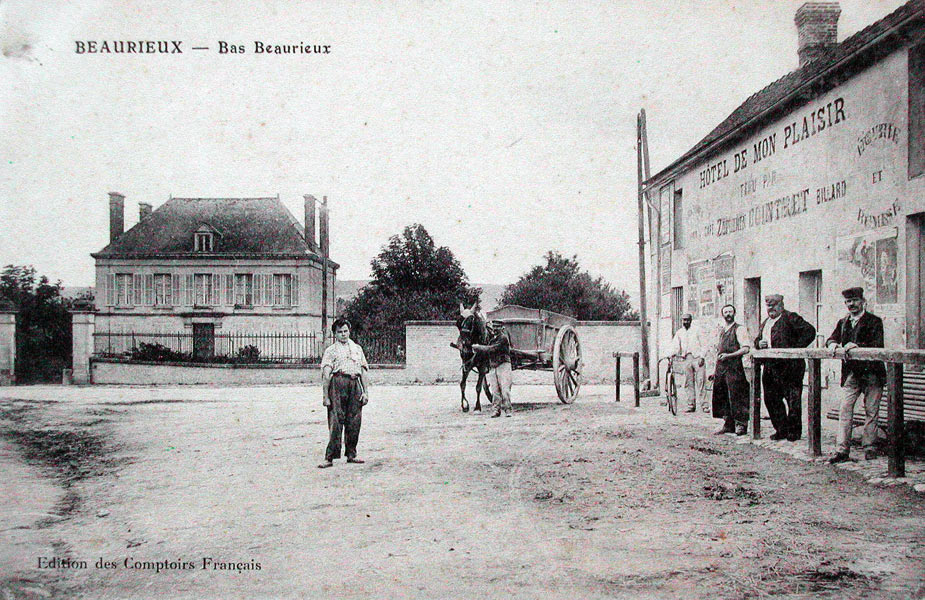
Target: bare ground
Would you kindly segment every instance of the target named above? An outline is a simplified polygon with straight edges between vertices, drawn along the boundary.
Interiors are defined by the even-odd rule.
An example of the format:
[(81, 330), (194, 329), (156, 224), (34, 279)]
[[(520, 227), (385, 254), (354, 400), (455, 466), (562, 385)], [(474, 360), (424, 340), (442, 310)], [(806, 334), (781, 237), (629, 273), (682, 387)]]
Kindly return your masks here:
[[(545, 597), (556, 598), (925, 598), (925, 500), (904, 487), (880, 488), (865, 484), (859, 476), (709, 434), (717, 424), (701, 414), (673, 416), (649, 399), (640, 410), (612, 402), (612, 387), (587, 387), (573, 406), (558, 405), (551, 385), (515, 388), (515, 417), (505, 420), (458, 413), (457, 387), (377, 387), (365, 415), (360, 450), (368, 463), (317, 470), (325, 435), (319, 390), (294, 387), (242, 388), (14, 388), (0, 404), (2, 498), (31, 510), (0, 512), (0, 529), (4, 534), (0, 591), (7, 597), (165, 598), (294, 597), (391, 598)], [(52, 570), (36, 568), (38, 556), (88, 560), (88, 569)], [(193, 569), (126, 569), (127, 563), (192, 563)], [(229, 569), (201, 568), (204, 557), (233, 567)], [(115, 569), (94, 569), (98, 557), (118, 564)]]

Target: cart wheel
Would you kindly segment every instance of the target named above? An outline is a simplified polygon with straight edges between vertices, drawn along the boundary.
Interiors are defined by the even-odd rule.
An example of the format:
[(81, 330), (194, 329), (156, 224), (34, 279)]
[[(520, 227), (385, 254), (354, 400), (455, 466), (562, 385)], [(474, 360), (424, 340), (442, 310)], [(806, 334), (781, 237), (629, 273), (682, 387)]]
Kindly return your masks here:
[(576, 332), (572, 326), (567, 325), (558, 330), (553, 349), (553, 369), (555, 386), (560, 401), (565, 404), (571, 404), (577, 396), (581, 382), (580, 372), (581, 366), (581, 349), (579, 340)]

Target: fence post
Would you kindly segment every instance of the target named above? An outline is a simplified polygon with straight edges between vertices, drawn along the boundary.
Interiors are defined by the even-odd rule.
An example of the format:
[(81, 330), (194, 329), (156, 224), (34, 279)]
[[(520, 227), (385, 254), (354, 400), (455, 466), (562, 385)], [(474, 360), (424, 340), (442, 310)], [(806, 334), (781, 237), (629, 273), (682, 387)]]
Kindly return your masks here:
[(807, 417), (808, 449), (811, 456), (821, 456), (821, 359), (808, 359), (809, 369), (807, 399)]
[(750, 412), (752, 429), (752, 439), (761, 439), (761, 428), (760, 423), (761, 415), (760, 404), (761, 400), (760, 395), (760, 363), (759, 359), (753, 360), (752, 375), (749, 387)]
[(888, 410), (888, 432), (889, 444), (888, 469), (890, 477), (905, 477), (904, 417), (903, 388), (903, 363), (887, 363), (887, 381), (889, 393)]
[(632, 358), (633, 360), (633, 374), (634, 396), (635, 406), (637, 409), (640, 405), (640, 395), (639, 382), (640, 366), (639, 353), (634, 351)]
[(73, 373), (72, 377), (75, 384), (91, 384), (91, 367), (90, 360), (94, 350), (95, 311), (91, 310), (72, 310), (72, 363)]
[(615, 354), (615, 401), (620, 403), (620, 386), (621, 358), (619, 354)]

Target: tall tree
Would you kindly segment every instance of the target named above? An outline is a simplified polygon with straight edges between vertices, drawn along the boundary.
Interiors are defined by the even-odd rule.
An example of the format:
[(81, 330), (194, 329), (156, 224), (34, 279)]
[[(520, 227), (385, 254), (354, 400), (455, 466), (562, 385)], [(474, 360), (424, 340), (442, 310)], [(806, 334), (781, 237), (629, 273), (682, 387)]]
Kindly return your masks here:
[(359, 332), (401, 332), (407, 320), (434, 320), (451, 319), (458, 315), (459, 302), (470, 302), (480, 297), (481, 289), (470, 287), (466, 274), (449, 248), (436, 245), (433, 239), (422, 225), (414, 224), (404, 228), (401, 234), (392, 236), (371, 264), (372, 280), (358, 292), (357, 296), (346, 304), (342, 313)]
[(627, 292), (614, 290), (602, 277), (595, 278), (581, 270), (576, 256), (568, 258), (550, 250), (545, 256), (546, 264), (536, 266), (514, 283), (506, 287), (499, 304), (517, 304), (527, 307), (544, 309), (569, 315), (581, 320), (638, 320), (638, 314), (632, 309)]
[(17, 349), (16, 376), (18, 382), (60, 381), (62, 369), (70, 366), (71, 354), (71, 320), (68, 310), (70, 303), (61, 296), (61, 282), (52, 284), (46, 276), (37, 277), (35, 267), (6, 265), (0, 275), (0, 303), (10, 303), (18, 312), (17, 317), (16, 340)]

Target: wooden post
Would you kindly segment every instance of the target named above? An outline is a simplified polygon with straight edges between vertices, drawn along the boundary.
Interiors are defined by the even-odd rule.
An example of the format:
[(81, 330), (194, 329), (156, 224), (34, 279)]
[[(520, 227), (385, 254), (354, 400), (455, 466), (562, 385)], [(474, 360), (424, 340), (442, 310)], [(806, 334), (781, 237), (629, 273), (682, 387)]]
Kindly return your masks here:
[(903, 390), (903, 363), (887, 363), (887, 381), (889, 393), (888, 408), (888, 432), (889, 444), (888, 469), (890, 477), (905, 477), (904, 417)]
[(645, 113), (643, 109), (637, 117), (637, 177), (638, 181), (637, 200), (638, 224), (638, 254), (640, 290), (640, 322), (641, 344), (643, 363), (643, 373), (648, 380), (649, 373), (649, 331), (647, 317), (647, 311), (645, 251), (644, 183), (643, 164), (643, 146)]
[(821, 456), (821, 359), (808, 359), (809, 371), (807, 397), (807, 419), (808, 449), (811, 456)]
[(755, 359), (751, 381), (749, 387), (749, 401), (752, 430), (752, 439), (761, 439), (760, 424), (761, 413), (760, 406), (760, 377), (759, 360)]
[(615, 401), (620, 403), (620, 387), (621, 357), (617, 354), (615, 357)]
[(640, 357), (638, 352), (634, 352), (632, 357), (633, 359), (633, 379), (634, 393), (635, 407), (639, 408), (640, 404)]

